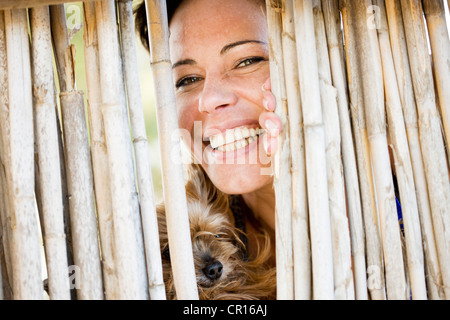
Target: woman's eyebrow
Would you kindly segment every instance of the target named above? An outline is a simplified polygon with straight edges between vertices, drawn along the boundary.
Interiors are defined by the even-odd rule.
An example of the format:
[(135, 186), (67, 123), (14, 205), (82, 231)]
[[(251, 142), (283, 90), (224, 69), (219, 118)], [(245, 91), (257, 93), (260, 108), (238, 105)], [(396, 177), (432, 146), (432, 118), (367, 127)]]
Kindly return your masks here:
[(184, 65), (192, 65), (196, 64), (196, 61), (195, 61), (191, 59), (183, 59), (185, 60), (181, 60), (172, 65), (172, 69), (173, 69), (179, 66)]
[[(220, 55), (223, 55), (230, 50), (235, 47), (246, 44), (253, 43), (267, 45), (267, 43), (262, 41), (256, 40), (243, 40), (235, 42), (225, 45), (220, 52)], [(184, 65), (194, 65), (198, 62), (192, 59), (184, 59), (179, 61), (178, 61), (172, 65), (172, 69)]]
[(267, 43), (262, 41), (256, 40), (243, 40), (235, 42), (234, 42), (227, 45), (223, 47), (220, 53), (221, 56), (231, 49), (237, 46), (238, 46), (250, 43), (255, 43), (267, 45)]

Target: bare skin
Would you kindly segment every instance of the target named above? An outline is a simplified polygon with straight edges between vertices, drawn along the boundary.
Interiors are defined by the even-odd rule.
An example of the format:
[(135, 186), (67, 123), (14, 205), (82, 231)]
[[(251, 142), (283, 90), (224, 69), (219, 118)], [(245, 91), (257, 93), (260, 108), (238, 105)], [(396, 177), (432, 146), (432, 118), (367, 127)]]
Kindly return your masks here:
[[(261, 1), (249, 0), (186, 0), (180, 5), (170, 23), (170, 45), (173, 74), (176, 90), (176, 100), (180, 127), (190, 134), (185, 141), (197, 161), (199, 161), (211, 180), (218, 189), (229, 194), (240, 194), (261, 224), (270, 234), (274, 234), (275, 224), (275, 195), (272, 187), (273, 179), (269, 171), (272, 156), (276, 149), (276, 138), (281, 129), (281, 122), (274, 112), (275, 100), (270, 91), (268, 37), (264, 5)], [(235, 150), (223, 151), (213, 148), (210, 144), (212, 137), (244, 127), (255, 130), (264, 129), (265, 133), (244, 147), (238, 146)], [(250, 234), (249, 240), (250, 252), (256, 243)], [(248, 231), (252, 232), (252, 227), (248, 221)]]

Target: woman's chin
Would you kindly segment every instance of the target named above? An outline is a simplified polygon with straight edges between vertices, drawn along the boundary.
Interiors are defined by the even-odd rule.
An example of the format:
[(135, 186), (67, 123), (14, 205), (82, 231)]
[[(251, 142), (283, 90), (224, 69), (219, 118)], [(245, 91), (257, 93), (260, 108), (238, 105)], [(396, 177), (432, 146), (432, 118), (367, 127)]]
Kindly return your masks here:
[(236, 165), (218, 165), (206, 168), (206, 172), (213, 183), (219, 190), (227, 194), (244, 194), (256, 191), (262, 188), (268, 184), (272, 183), (273, 179), (271, 173), (271, 168), (262, 166), (258, 164), (252, 165), (246, 164), (240, 165), (234, 164)]

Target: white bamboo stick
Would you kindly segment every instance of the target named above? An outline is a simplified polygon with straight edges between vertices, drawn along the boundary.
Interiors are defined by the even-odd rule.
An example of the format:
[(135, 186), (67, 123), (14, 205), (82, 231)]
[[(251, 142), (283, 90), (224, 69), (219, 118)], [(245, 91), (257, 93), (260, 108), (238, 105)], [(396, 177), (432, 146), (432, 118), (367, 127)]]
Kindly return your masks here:
[(69, 196), (70, 213), (75, 265), (80, 268), (80, 287), (77, 293), (78, 298), (84, 300), (103, 299), (103, 290), (98, 238), (95, 211), (95, 205), (90, 153), (87, 132), (83, 94), (77, 91), (61, 92), (60, 96), (62, 112), (66, 161), (66, 167)]
[(289, 125), (287, 117), (287, 103), (284, 66), (283, 67), (282, 26), (281, 13), (282, 5), (281, 1), (267, 1), (266, 5), (269, 40), (270, 70), (272, 87), (272, 91), (277, 100), (275, 113), (279, 116), (282, 122), (283, 128), (278, 139), (278, 150), (272, 158), (272, 162), (274, 182), (273, 181), (276, 199), (275, 217), (276, 225), (276, 253), (277, 275), (277, 299), (282, 300), (290, 300), (294, 299), (294, 276), (292, 242), (292, 193), (290, 169), (290, 157), (289, 136), (287, 135), (289, 131)]
[(136, 55), (135, 36), (132, 4), (132, 0), (123, 0), (118, 3), (119, 8), (122, 51), (124, 63), (125, 80), (127, 93), (135, 156), (141, 213), (145, 247), (146, 252), (147, 274), (149, 285), (149, 292), (151, 300), (157, 300), (166, 299), (165, 289), (162, 272), (161, 257), (156, 210), (153, 193), (153, 187), (148, 145), (140, 87), (138, 64)]
[(447, 263), (450, 259), (450, 184), (443, 139), (441, 132), (439, 115), (437, 109), (432, 72), (426, 40), (421, 3), (417, 0), (402, 0), (401, 2), (410, 63), (418, 113), (418, 121), (424, 166), (426, 172), (434, 230), (437, 246), (445, 295), (448, 300), (450, 296), (450, 268)]
[(7, 58), (6, 41), (4, 17), (3, 11), (0, 11), (0, 88), (3, 88), (0, 92), (0, 125), (2, 144), (2, 152), (1, 156), (2, 166), (0, 173), (1, 173), (4, 193), (1, 195), (4, 199), (4, 211), (0, 212), (2, 231), (3, 250), (5, 265), (5, 271), (8, 275), (8, 281), (4, 280), (5, 286), (8, 282), (12, 286), (12, 270), (10, 250), (11, 250), (11, 220), (10, 216), (11, 209), (12, 189), (7, 186), (11, 183), (10, 168), (11, 152), (9, 143), (10, 137), (9, 114), (9, 102)]
[(300, 76), (300, 83), (303, 112), (305, 139), (306, 165), (307, 173), (310, 232), (312, 253), (313, 299), (334, 299), (333, 262), (330, 214), (328, 199), (327, 172), (325, 145), (325, 130), (323, 122), (317, 59), (314, 32), (312, 0), (299, 0), (294, 3), (295, 30), (297, 43), (298, 61)]
[(383, 69), (385, 93), (386, 95), (386, 108), (389, 130), (389, 135), (394, 155), (395, 168), (399, 189), (400, 199), (402, 206), (402, 215), (404, 226), (405, 236), (407, 265), (410, 279), (412, 297), (416, 300), (427, 300), (427, 293), (425, 279), (425, 270), (420, 222), (416, 197), (414, 179), (408, 142), (404, 120), (400, 96), (398, 88), (388, 29), (385, 4), (383, 0), (375, 0), (374, 4), (378, 6), (380, 17), (380, 25), (377, 30)]
[(321, 97), (326, 136), (327, 176), (328, 181), (329, 199), (333, 244), (334, 284), (335, 298), (341, 300), (355, 300), (355, 295), (351, 256), (351, 249), (349, 223), (347, 216), (347, 211), (345, 197), (345, 186), (343, 172), (343, 167), (341, 157), (341, 138), (339, 116), (337, 102), (337, 89), (333, 87), (324, 20), (320, 1), (314, 0), (314, 20), (319, 76)]
[(43, 289), (41, 277), (41, 266), (37, 219), (34, 192), (34, 141), (30, 58), (28, 32), (27, 17), (25, 10), (6, 10), (5, 15), (5, 21), (8, 67), (9, 111), (11, 166), (11, 182), (9, 186), (12, 190), (11, 215), (12, 240), (11, 254), (13, 273), (13, 291), (15, 299), (43, 299)]
[(444, 4), (443, 0), (423, 0), (423, 5), (427, 23), (432, 52), (435, 80), (439, 101), (440, 111), (447, 147), (447, 156), (450, 160), (450, 152), (448, 145), (450, 138), (450, 53), (450, 41), (449, 34), (446, 22)]
[[(76, 2), (80, 0), (1, 0), (0, 3), (0, 10), (7, 9), (27, 8), (31, 7), (35, 7), (45, 5), (53, 5), (67, 3)], [(84, 0), (84, 2), (92, 1), (96, 1), (94, 0)]]
[(426, 263), (428, 292), (431, 299), (439, 299), (442, 282), (432, 222), (430, 205), (427, 186), (420, 145), (416, 104), (414, 94), (404, 28), (403, 23), (400, 0), (386, 0), (386, 8), (389, 27), (390, 40), (397, 78), (399, 92), (402, 103), (403, 112), (408, 139), (413, 170), (420, 221), (422, 225), (422, 235), (424, 243), (424, 250)]
[(142, 230), (140, 222), (138, 197), (135, 182), (131, 142), (126, 106), (126, 102), (117, 26), (115, 2), (110, 0), (96, 1), (96, 12), (98, 32), (102, 106), (102, 111), (105, 128), (106, 143), (108, 151), (108, 160), (110, 177), (115, 241), (114, 240), (115, 249), (114, 253), (121, 299), (148, 299), (148, 293)]
[(361, 60), (362, 82), (364, 92), (365, 112), (376, 193), (377, 205), (380, 221), (380, 225), (383, 247), (386, 281), (387, 295), (389, 299), (406, 299), (406, 287), (400, 235), (391, 166), (387, 142), (384, 97), (380, 51), (375, 28), (370, 28), (367, 22), (366, 14), (367, 10), (372, 4), (370, 0), (351, 2), (355, 9), (356, 29)]
[(284, 2), (283, 32), (282, 36), (283, 46), (283, 58), (286, 66), (285, 71), (286, 94), (288, 103), (289, 125), (289, 136), (292, 159), (291, 165), (292, 185), (292, 230), (293, 252), (294, 280), (294, 298), (297, 300), (310, 300), (312, 295), (311, 266), (311, 256), (308, 221), (308, 208), (306, 182), (305, 151), (302, 114), (297, 57), (297, 52), (295, 38), (295, 26), (293, 12), (293, 0), (288, 0)]
[(83, 93), (76, 90), (73, 48), (69, 43), (64, 6), (60, 5), (51, 8), (52, 29), (55, 46), (56, 58), (60, 83), (60, 96), (64, 138), (64, 146), (69, 197), (70, 216), (75, 264), (80, 268), (80, 287), (77, 293), (78, 298), (85, 300), (103, 299), (103, 290), (96, 217), (92, 170), (84, 103)]
[(44, 6), (31, 9), (32, 53), (33, 89), (34, 101), (35, 133), (39, 172), (42, 210), (41, 214), (43, 219), (44, 240), (50, 298), (54, 300), (70, 299), (70, 293), (68, 273), (68, 266), (63, 217), (62, 188), (60, 170), (55, 170), (60, 164), (58, 140), (58, 133), (56, 123), (56, 109), (53, 89), (54, 87), (49, 7)]
[(350, 100), (351, 118), (353, 126), (353, 130), (361, 196), (361, 200), (365, 233), (367, 268), (367, 287), (370, 293), (371, 299), (378, 300), (385, 299), (385, 288), (384, 267), (382, 261), (382, 255), (381, 242), (378, 227), (378, 220), (375, 201), (375, 194), (370, 159), (364, 107), (360, 63), (358, 57), (359, 54), (355, 32), (355, 17), (350, 0), (346, 0), (340, 3), (340, 8), (342, 13), (344, 30), (349, 93)]
[(101, 110), (101, 97), (99, 61), (98, 52), (98, 45), (97, 24), (95, 14), (95, 3), (92, 2), (88, 3), (84, 3), (84, 43), (85, 65), (87, 88), (87, 98), (90, 129), (90, 140), (94, 182), (94, 187), (99, 228), (103, 277), (103, 282), (105, 294), (105, 298), (109, 300), (117, 300), (120, 296), (117, 275), (117, 271), (114, 259), (114, 249), (113, 218), (109, 171), (108, 160), (108, 152), (105, 139), (105, 130)]
[(10, 298), (10, 296), (8, 288), (12, 282), (9, 274), (11, 270), (9, 254), (10, 240), (10, 233), (7, 227), (7, 218), (10, 214), (9, 194), (7, 184), (7, 173), (8, 163), (10, 156), (10, 152), (5, 148), (9, 139), (7, 130), (8, 98), (7, 71), (6, 43), (5, 36), (4, 14), (0, 10), (0, 98), (0, 241), (2, 244), (0, 250), (1, 278), (0, 299), (3, 300)]
[(342, 155), (348, 211), (350, 229), (352, 257), (353, 261), (355, 292), (355, 298), (359, 300), (368, 300), (367, 290), (365, 249), (361, 202), (354, 143), (353, 138), (349, 110), (349, 103), (347, 93), (347, 87), (344, 58), (341, 50), (343, 49), (341, 23), (337, 0), (322, 0), (322, 8), (324, 16), (333, 85), (337, 90), (337, 97), (342, 149)]
[(178, 299), (198, 299), (198, 293), (194, 268), (185, 190), (184, 185), (183, 169), (181, 165), (174, 163), (173, 154), (181, 155), (181, 149), (179, 140), (174, 142), (171, 137), (178, 127), (178, 121), (176, 111), (175, 95), (173, 85), (172, 66), (170, 60), (168, 40), (169, 35), (166, 5), (165, 1), (146, 1), (152, 70), (156, 85), (155, 92), (159, 136), (161, 140), (160, 146), (163, 177), (164, 199), (166, 207), (167, 221), (171, 262)]

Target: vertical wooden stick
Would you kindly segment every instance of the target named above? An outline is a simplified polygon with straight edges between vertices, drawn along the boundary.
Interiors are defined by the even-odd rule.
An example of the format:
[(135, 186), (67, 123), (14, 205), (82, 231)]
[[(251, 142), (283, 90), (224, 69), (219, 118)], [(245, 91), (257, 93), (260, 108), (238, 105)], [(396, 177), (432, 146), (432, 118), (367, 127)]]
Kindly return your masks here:
[(167, 223), (172, 267), (177, 295), (178, 299), (198, 299), (198, 293), (192, 254), (192, 249), (183, 174), (182, 166), (174, 163), (173, 152), (181, 157), (181, 149), (179, 139), (174, 142), (171, 138), (178, 128), (175, 97), (173, 85), (172, 66), (170, 60), (168, 39), (169, 35), (166, 5), (165, 1), (146, 1), (152, 70), (156, 85), (155, 92), (157, 110), (158, 130), (160, 142), (163, 173), (164, 199), (166, 205)]
[(426, 39), (422, 7), (418, 0), (401, 0), (402, 10), (413, 82), (418, 112), (418, 121), (423, 160), (426, 173), (434, 228), (445, 295), (448, 300), (450, 296), (450, 268), (446, 261), (450, 261), (450, 183), (448, 176), (448, 170), (439, 117), (437, 109), (433, 78)]
[(418, 121), (416, 105), (414, 94), (404, 28), (400, 0), (386, 0), (386, 8), (389, 27), (390, 40), (397, 78), (399, 92), (402, 103), (403, 114), (406, 127), (414, 177), (418, 207), (422, 229), (422, 235), (424, 243), (424, 250), (426, 263), (428, 292), (431, 299), (439, 299), (442, 282), (433, 228), (429, 198), (419, 138)]
[(345, 198), (345, 186), (343, 172), (343, 167), (341, 157), (341, 138), (337, 100), (337, 91), (332, 85), (332, 80), (323, 14), (320, 1), (314, 1), (314, 21), (321, 97), (326, 136), (327, 173), (333, 246), (334, 282), (335, 298), (342, 300), (351, 300), (355, 299), (354, 285), (352, 268), (350, 235)]
[(98, 30), (100, 71), (102, 98), (102, 112), (104, 120), (111, 188), (111, 192), (114, 224), (115, 248), (114, 252), (121, 299), (148, 299), (148, 292), (142, 231), (140, 220), (138, 199), (135, 181), (130, 132), (128, 122), (124, 84), (117, 25), (115, 1), (110, 0), (96, 1), (96, 13)]
[(382, 261), (382, 254), (381, 243), (378, 226), (378, 220), (375, 201), (375, 194), (372, 174), (364, 109), (364, 104), (362, 86), (362, 77), (359, 59), (357, 58), (359, 54), (359, 50), (355, 32), (355, 15), (351, 4), (351, 0), (345, 0), (340, 3), (343, 20), (346, 47), (346, 56), (348, 80), (351, 114), (359, 178), (363, 216), (365, 231), (367, 266), (367, 272), (368, 276), (367, 285), (372, 299), (377, 300), (385, 299), (385, 290), (384, 267)]
[(54, 169), (60, 166), (58, 139), (58, 129), (56, 125), (56, 109), (54, 97), (54, 87), (49, 7), (41, 6), (31, 9), (32, 51), (33, 91), (34, 99), (35, 133), (39, 170), (42, 210), (41, 214), (43, 219), (44, 241), (48, 275), (49, 293), (51, 299), (70, 299), (70, 293), (68, 273), (68, 266), (63, 217), (62, 188), (60, 171)]
[(423, 5), (427, 23), (432, 52), (434, 72), (436, 81), (436, 85), (439, 99), (440, 112), (447, 144), (447, 156), (450, 160), (450, 152), (448, 146), (450, 139), (450, 53), (450, 40), (445, 15), (444, 4), (443, 0), (423, 0)]
[(11, 182), (9, 186), (12, 190), (11, 215), (12, 240), (11, 253), (13, 272), (13, 290), (15, 299), (43, 299), (43, 289), (41, 277), (41, 266), (37, 219), (34, 192), (34, 147), (31, 72), (27, 18), (26, 10), (5, 10), (5, 20), (8, 66), (9, 112), (11, 163)]
[(294, 298), (297, 300), (310, 300), (312, 295), (311, 266), (311, 256), (308, 221), (308, 206), (306, 182), (305, 152), (301, 103), (295, 34), (295, 28), (293, 6), (294, 0), (288, 0), (283, 2), (284, 6), (283, 29), (282, 39), (283, 43), (283, 57), (285, 65), (289, 65), (285, 70), (285, 74), (286, 92), (288, 105), (290, 146), (292, 158), (291, 166), (292, 184), (292, 230), (293, 252), (294, 278)]
[(89, 3), (84, 3), (84, 43), (85, 65), (87, 88), (87, 98), (90, 128), (90, 141), (96, 202), (100, 238), (104, 289), (106, 299), (111, 300), (119, 299), (120, 295), (117, 277), (117, 271), (114, 259), (114, 239), (112, 202), (110, 184), (109, 168), (108, 164), (108, 152), (105, 139), (105, 131), (101, 108), (101, 95), (99, 61), (98, 46), (97, 23), (95, 13), (95, 3), (91, 2)]
[(74, 63), (73, 48), (69, 43), (64, 5), (59, 5), (51, 7), (51, 14), (53, 37), (56, 48), (56, 58), (60, 83), (60, 96), (64, 138), (64, 146), (69, 197), (70, 215), (75, 265), (80, 268), (80, 287), (77, 294), (80, 299), (103, 299), (103, 289), (97, 228), (91, 158), (88, 137), (83, 93), (76, 90), (75, 71)]
[[(4, 201), (4, 209), (0, 213), (2, 228), (2, 239), (3, 249), (4, 267), (2, 271), (8, 275), (8, 279), (3, 279), (4, 289), (8, 283), (11, 286), (13, 282), (12, 273), (11, 257), (10, 253), (12, 237), (11, 232), (11, 204), (12, 190), (8, 186), (11, 182), (10, 170), (11, 152), (9, 143), (10, 139), (9, 110), (8, 70), (7, 67), (7, 54), (5, 29), (4, 12), (0, 10), (0, 88), (3, 88), (0, 92), (0, 134), (2, 141), (2, 147), (0, 160), (3, 166), (0, 168), (1, 180), (4, 192), (2, 194)], [(12, 293), (5, 292), (5, 297), (12, 296)]]
[(368, 23), (366, 15), (367, 10), (372, 4), (370, 0), (353, 2), (356, 21), (356, 28), (361, 60), (362, 78), (365, 106), (365, 112), (369, 141), (375, 186), (378, 212), (380, 217), (380, 224), (383, 246), (387, 294), (389, 299), (406, 299), (406, 287), (400, 235), (391, 166), (387, 142), (384, 99), (383, 82), (380, 53), (377, 36), (376, 29)]
[(303, 112), (305, 138), (306, 162), (308, 190), (309, 215), (311, 239), (313, 280), (313, 299), (334, 299), (333, 260), (330, 214), (328, 199), (327, 172), (325, 145), (325, 131), (322, 114), (322, 109), (320, 97), (320, 90), (314, 31), (312, 0), (299, 0), (294, 3), (294, 13), (296, 26), (295, 30), (297, 43), (298, 61), (300, 76), (300, 83)]
[(276, 200), (275, 216), (276, 226), (277, 293), (277, 298), (281, 300), (290, 300), (294, 298), (294, 284), (292, 242), (292, 201), (290, 167), (289, 133), (289, 125), (287, 117), (287, 103), (284, 68), (283, 64), (282, 39), (281, 1), (267, 1), (266, 4), (269, 38), (270, 72), (271, 76), (272, 90), (277, 100), (277, 107), (275, 111), (282, 121), (283, 129), (279, 137), (279, 147), (276, 153), (272, 159), (272, 165), (274, 169), (274, 185)]
[(355, 287), (355, 298), (359, 300), (368, 300), (366, 274), (366, 264), (364, 234), (362, 215), (361, 201), (355, 152), (354, 142), (351, 125), (348, 100), (344, 58), (341, 50), (343, 50), (341, 23), (337, 0), (322, 0), (322, 6), (325, 23), (333, 84), (337, 91), (337, 97), (340, 127), (342, 150), (342, 155), (348, 211), (350, 229), (354, 279)]
[(147, 273), (149, 285), (149, 292), (151, 300), (160, 300), (166, 298), (162, 270), (160, 246), (159, 242), (158, 225), (156, 214), (156, 208), (154, 202), (152, 177), (150, 164), (149, 151), (140, 89), (139, 74), (136, 53), (133, 13), (131, 0), (121, 0), (119, 4), (120, 25), (122, 50), (124, 64), (125, 80), (128, 100), (136, 163), (137, 177), (141, 210), (141, 217), (143, 229), (147, 267)]
[(427, 300), (427, 293), (425, 281), (422, 239), (415, 188), (414, 179), (408, 143), (401, 102), (392, 54), (387, 22), (386, 11), (384, 0), (375, 0), (374, 4), (378, 6), (380, 17), (380, 25), (377, 30), (383, 69), (384, 83), (386, 98), (386, 108), (389, 130), (389, 134), (394, 155), (395, 167), (402, 207), (402, 216), (404, 225), (407, 263), (411, 285), (411, 290), (413, 299)]

